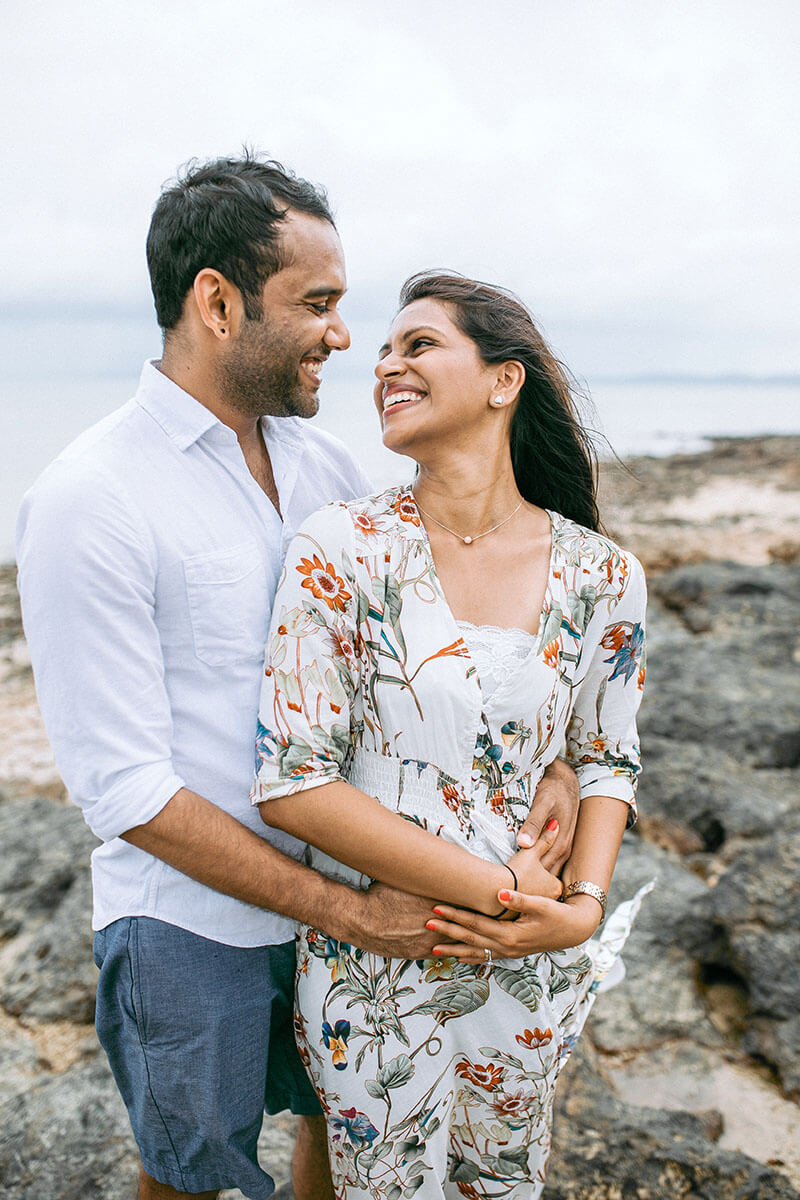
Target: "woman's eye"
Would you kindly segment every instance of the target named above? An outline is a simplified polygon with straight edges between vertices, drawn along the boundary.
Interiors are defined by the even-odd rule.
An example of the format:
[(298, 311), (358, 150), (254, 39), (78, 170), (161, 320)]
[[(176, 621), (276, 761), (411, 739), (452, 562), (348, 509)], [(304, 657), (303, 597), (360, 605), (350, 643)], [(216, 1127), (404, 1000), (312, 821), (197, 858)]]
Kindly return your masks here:
[(428, 347), (434, 344), (431, 339), (423, 338), (417, 338), (412, 341), (410, 348), (412, 352), (418, 349)]

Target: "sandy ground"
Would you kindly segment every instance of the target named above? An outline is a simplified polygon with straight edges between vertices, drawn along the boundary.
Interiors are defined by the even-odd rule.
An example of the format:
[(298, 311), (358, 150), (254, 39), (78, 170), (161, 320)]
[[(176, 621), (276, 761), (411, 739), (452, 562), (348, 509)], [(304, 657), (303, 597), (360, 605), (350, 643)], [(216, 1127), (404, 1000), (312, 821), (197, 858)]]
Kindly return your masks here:
[(637, 552), (649, 572), (706, 560), (731, 561), (752, 565), (800, 561), (800, 437), (777, 437), (758, 439), (717, 439), (709, 450), (696, 455), (633, 459), (624, 465), (606, 464), (601, 475), (600, 506), (608, 530), (623, 544)]
[(797, 1106), (783, 1097), (767, 1069), (723, 1060), (719, 1055), (703, 1053), (680, 1044), (613, 1066), (605, 1065), (605, 1070), (623, 1101), (643, 1107), (651, 1106), (656, 1094), (659, 1108), (700, 1113), (716, 1110), (723, 1119), (718, 1144), (723, 1149), (738, 1150), (763, 1163), (779, 1167), (796, 1185), (800, 1184), (800, 1118)]

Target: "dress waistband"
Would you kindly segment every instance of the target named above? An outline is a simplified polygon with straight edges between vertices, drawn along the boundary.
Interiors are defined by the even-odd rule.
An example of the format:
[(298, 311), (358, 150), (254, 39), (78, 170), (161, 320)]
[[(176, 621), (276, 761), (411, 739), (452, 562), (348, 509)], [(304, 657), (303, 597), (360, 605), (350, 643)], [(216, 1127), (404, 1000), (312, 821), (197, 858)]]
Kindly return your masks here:
[[(375, 797), (387, 808), (422, 822), (425, 828), (488, 859), (504, 862), (516, 851), (515, 835), (500, 815), (492, 811), (489, 792), (482, 783), (466, 791), (462, 784), (450, 780), (435, 763), (394, 757), (357, 747), (346, 770), (347, 780), (354, 786)], [(527, 812), (530, 802), (530, 775), (514, 781), (513, 788), (519, 802)]]

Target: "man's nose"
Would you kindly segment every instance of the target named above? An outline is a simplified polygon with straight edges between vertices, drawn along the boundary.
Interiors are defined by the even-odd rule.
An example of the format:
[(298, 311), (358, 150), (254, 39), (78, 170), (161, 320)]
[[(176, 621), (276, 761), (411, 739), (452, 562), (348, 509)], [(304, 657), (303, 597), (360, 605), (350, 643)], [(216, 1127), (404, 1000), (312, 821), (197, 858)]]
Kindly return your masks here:
[(333, 349), (342, 350), (348, 349), (351, 343), (351, 338), (348, 328), (340, 314), (336, 310), (331, 316), (324, 339), (325, 343)]

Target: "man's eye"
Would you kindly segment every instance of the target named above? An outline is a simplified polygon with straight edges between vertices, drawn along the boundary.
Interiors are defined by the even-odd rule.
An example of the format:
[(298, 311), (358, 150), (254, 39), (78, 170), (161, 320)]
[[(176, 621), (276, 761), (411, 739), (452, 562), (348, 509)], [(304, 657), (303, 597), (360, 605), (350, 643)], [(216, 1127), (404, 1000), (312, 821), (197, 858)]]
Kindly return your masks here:
[(321, 315), (326, 313), (330, 311), (329, 304), (326, 300), (324, 303), (314, 304), (311, 305), (312, 309)]

